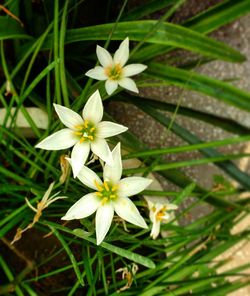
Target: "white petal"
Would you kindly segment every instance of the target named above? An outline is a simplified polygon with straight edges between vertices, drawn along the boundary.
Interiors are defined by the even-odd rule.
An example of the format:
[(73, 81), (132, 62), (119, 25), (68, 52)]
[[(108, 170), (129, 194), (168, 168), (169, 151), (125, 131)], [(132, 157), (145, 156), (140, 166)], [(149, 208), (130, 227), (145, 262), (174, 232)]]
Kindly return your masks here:
[(116, 64), (120, 64), (121, 67), (125, 65), (128, 60), (129, 56), (129, 38), (127, 37), (120, 45), (118, 49), (115, 53), (114, 58), (114, 63)]
[(64, 217), (60, 218), (63, 220), (82, 219), (94, 213), (98, 207), (100, 203), (100, 199), (93, 193), (89, 193), (78, 200), (67, 212)]
[(76, 177), (82, 168), (86, 161), (88, 157), (90, 149), (90, 144), (87, 142), (85, 142), (81, 143), (79, 142), (73, 147), (71, 157), (71, 162), (74, 178)]
[(114, 211), (113, 206), (109, 203), (107, 203), (101, 206), (97, 209), (96, 218), (95, 223), (96, 221), (96, 231), (97, 245), (99, 245), (104, 239), (111, 225), (114, 213)]
[(85, 75), (94, 79), (101, 80), (106, 80), (108, 78), (103, 67), (98, 66), (96, 67), (92, 69), (91, 69), (85, 73)]
[(169, 210), (174, 210), (178, 209), (178, 206), (174, 204), (169, 204), (171, 203), (167, 204), (166, 205), (166, 209)]
[(142, 191), (147, 187), (148, 187), (152, 181), (153, 180), (142, 177), (129, 177), (122, 179), (119, 183), (119, 195), (122, 197), (126, 197), (130, 196), (135, 195)]
[(128, 128), (122, 125), (115, 123), (107, 121), (102, 121), (97, 125), (97, 129), (98, 137), (102, 138), (106, 138), (114, 136), (124, 132), (128, 130)]
[(125, 66), (123, 69), (123, 74), (126, 78), (127, 77), (133, 76), (142, 72), (147, 68), (147, 66), (142, 64), (132, 64)]
[(108, 79), (105, 83), (105, 88), (109, 96), (110, 95), (118, 88), (118, 82), (114, 80), (110, 80)]
[(122, 173), (122, 164), (121, 157), (120, 144), (119, 142), (113, 150), (112, 153), (113, 160), (113, 164), (111, 165), (105, 164), (103, 174), (105, 182), (106, 181), (110, 181), (115, 184), (120, 180)]
[(134, 81), (130, 78), (125, 77), (123, 78), (122, 79), (118, 81), (118, 84), (122, 87), (136, 93), (139, 93), (139, 91)]
[(99, 46), (100, 45), (97, 45), (96, 52), (98, 59), (100, 63), (104, 68), (109, 67), (113, 65), (113, 61), (112, 57), (108, 51), (104, 48)]
[(111, 165), (113, 163), (112, 159), (112, 155), (108, 145), (105, 139), (97, 138), (93, 141), (91, 143), (91, 149), (93, 153), (97, 155), (100, 159), (107, 163)]
[(96, 124), (100, 122), (103, 116), (103, 106), (101, 97), (99, 91), (97, 90), (92, 94), (86, 103), (83, 109), (82, 114), (84, 119)]
[(62, 123), (69, 128), (74, 130), (76, 125), (81, 125), (83, 124), (83, 120), (81, 116), (77, 113), (68, 108), (65, 107), (57, 104), (53, 104), (56, 111)]
[(98, 189), (95, 183), (97, 182), (100, 185), (102, 185), (102, 181), (101, 180), (95, 172), (85, 166), (83, 166), (83, 167), (78, 174), (77, 177), (83, 184), (90, 188), (95, 189), (93, 190), (98, 190)]
[(156, 219), (154, 219), (150, 235), (153, 239), (156, 239), (158, 236), (160, 232), (160, 221), (159, 221)]
[(125, 197), (121, 198), (118, 198), (113, 202), (115, 211), (121, 218), (131, 223), (143, 228), (148, 228), (143, 218), (140, 214), (138, 210), (134, 204), (131, 200)]
[(42, 141), (34, 147), (48, 150), (60, 150), (69, 148), (73, 146), (78, 140), (78, 139), (74, 134), (72, 130), (67, 128), (68, 129), (63, 129), (49, 136)]

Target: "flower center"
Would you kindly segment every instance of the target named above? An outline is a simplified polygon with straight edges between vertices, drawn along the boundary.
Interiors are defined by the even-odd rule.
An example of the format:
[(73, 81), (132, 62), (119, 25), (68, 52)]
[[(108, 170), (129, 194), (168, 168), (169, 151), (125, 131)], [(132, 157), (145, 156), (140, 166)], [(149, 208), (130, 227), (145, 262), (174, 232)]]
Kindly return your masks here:
[(95, 137), (96, 131), (96, 130), (95, 126), (91, 123), (89, 121), (85, 120), (83, 125), (76, 125), (75, 128), (74, 134), (80, 137), (80, 143), (82, 143), (86, 141), (93, 141)]
[(164, 206), (159, 212), (158, 210), (158, 213), (156, 214), (156, 218), (159, 222), (160, 221), (164, 220), (166, 213), (167, 209), (168, 208)]
[(119, 80), (121, 78), (122, 70), (122, 66), (121, 68), (120, 64), (116, 64), (116, 65), (109, 67), (108, 66), (105, 70), (105, 74), (110, 78), (108, 79), (115, 80)]
[(103, 185), (101, 185), (96, 181), (94, 181), (95, 184), (98, 190), (98, 191), (94, 193), (101, 199), (101, 201), (102, 205), (106, 203), (111, 200), (115, 200), (118, 196), (117, 193), (118, 185), (114, 185), (109, 182), (105, 181), (104, 180)]

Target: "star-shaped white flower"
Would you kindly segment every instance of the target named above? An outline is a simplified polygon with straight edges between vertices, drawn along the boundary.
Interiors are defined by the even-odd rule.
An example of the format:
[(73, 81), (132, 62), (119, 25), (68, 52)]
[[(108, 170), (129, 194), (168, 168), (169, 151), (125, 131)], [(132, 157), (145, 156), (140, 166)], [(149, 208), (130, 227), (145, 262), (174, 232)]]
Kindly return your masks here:
[(147, 225), (134, 204), (128, 197), (137, 194), (146, 188), (153, 180), (141, 177), (128, 177), (121, 180), (122, 171), (122, 167), (120, 147), (120, 143), (119, 142), (112, 152), (113, 160), (112, 167), (105, 163), (103, 174), (104, 182), (99, 178), (95, 172), (84, 166), (77, 176), (81, 182), (96, 191), (84, 196), (73, 205), (62, 219), (63, 220), (82, 219), (91, 215), (96, 211), (96, 219), (95, 217), (97, 245), (99, 245), (104, 239), (109, 229), (115, 212), (123, 219), (140, 227), (147, 228)]
[(109, 52), (105, 49), (97, 45), (96, 53), (101, 66), (97, 66), (94, 68), (86, 72), (85, 75), (97, 80), (106, 80), (105, 84), (106, 92), (110, 95), (117, 89), (119, 85), (124, 88), (137, 93), (139, 92), (137, 87), (134, 81), (130, 77), (140, 73), (145, 70), (148, 66), (141, 64), (132, 64), (125, 66), (128, 60), (129, 56), (129, 38), (127, 37), (120, 45), (118, 49), (115, 53), (113, 59)]
[(73, 146), (71, 157), (73, 172), (75, 178), (87, 160), (90, 150), (102, 160), (110, 164), (112, 163), (112, 156), (108, 145), (105, 139), (126, 131), (128, 128), (122, 125), (107, 121), (101, 121), (103, 116), (103, 105), (98, 89), (88, 100), (85, 105), (82, 112), (82, 117), (78, 114), (70, 109), (57, 104), (54, 104), (55, 109), (61, 121), (67, 128), (61, 130), (53, 134), (46, 138), (35, 147), (48, 150), (60, 150), (69, 148)]
[(157, 238), (160, 232), (160, 227), (161, 223), (167, 223), (171, 221), (174, 217), (172, 212), (170, 211), (178, 209), (178, 206), (165, 201), (163, 198), (159, 199), (151, 197), (147, 197), (146, 199), (148, 204), (150, 220), (151, 220), (153, 224), (150, 235), (153, 239)]

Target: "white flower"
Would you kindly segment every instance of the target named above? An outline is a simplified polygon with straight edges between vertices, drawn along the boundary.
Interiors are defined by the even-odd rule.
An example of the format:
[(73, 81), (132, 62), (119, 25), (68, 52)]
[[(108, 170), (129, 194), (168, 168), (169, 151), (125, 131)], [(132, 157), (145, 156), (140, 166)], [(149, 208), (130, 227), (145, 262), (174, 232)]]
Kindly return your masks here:
[(146, 199), (148, 204), (150, 220), (151, 220), (153, 224), (152, 229), (150, 235), (153, 239), (157, 238), (160, 232), (160, 227), (161, 223), (167, 223), (171, 221), (174, 217), (172, 212), (171, 211), (171, 210), (175, 210), (179, 207), (177, 205), (166, 202), (163, 198), (155, 199), (154, 201), (153, 197), (147, 197)]
[(107, 121), (101, 121), (103, 116), (103, 105), (98, 89), (88, 100), (85, 105), (82, 112), (82, 117), (75, 112), (67, 108), (57, 104), (54, 104), (55, 109), (61, 121), (67, 128), (61, 130), (53, 134), (46, 138), (37, 145), (36, 148), (40, 148), (48, 150), (60, 150), (69, 148), (73, 146), (71, 157), (74, 177), (75, 178), (87, 160), (90, 150), (102, 160), (110, 164), (112, 163), (112, 156), (108, 145), (105, 139), (106, 138), (119, 134), (126, 131), (128, 127)]
[(123, 219), (140, 227), (147, 228), (147, 225), (134, 204), (128, 197), (137, 194), (146, 188), (153, 180), (141, 177), (128, 177), (121, 180), (122, 171), (122, 167), (120, 147), (120, 143), (119, 142), (112, 152), (113, 161), (112, 167), (106, 164), (104, 167), (103, 176), (104, 182), (97, 176), (95, 172), (84, 166), (77, 176), (80, 181), (87, 186), (95, 190), (95, 192), (87, 194), (77, 201), (68, 211), (64, 217), (62, 217), (63, 220), (82, 219), (91, 215), (96, 211), (96, 219), (95, 217), (97, 244), (99, 245), (105, 237), (109, 229), (115, 212)]
[(115, 53), (113, 59), (109, 52), (105, 49), (97, 45), (96, 53), (99, 61), (101, 65), (94, 68), (84, 74), (94, 79), (106, 81), (105, 86), (106, 90), (109, 95), (113, 93), (117, 89), (119, 85), (124, 88), (137, 93), (139, 92), (137, 87), (134, 81), (130, 77), (140, 73), (145, 70), (148, 66), (141, 64), (132, 64), (125, 66), (128, 60), (129, 56), (129, 38), (127, 37), (120, 45), (118, 49)]

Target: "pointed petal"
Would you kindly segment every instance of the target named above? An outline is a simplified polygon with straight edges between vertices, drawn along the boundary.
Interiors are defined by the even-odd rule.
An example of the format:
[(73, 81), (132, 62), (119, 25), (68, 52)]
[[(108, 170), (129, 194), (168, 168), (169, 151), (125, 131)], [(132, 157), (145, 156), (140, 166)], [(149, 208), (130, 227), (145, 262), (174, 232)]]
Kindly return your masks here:
[(118, 49), (115, 53), (114, 58), (114, 63), (116, 64), (120, 64), (121, 67), (125, 65), (128, 60), (129, 56), (129, 38), (127, 37), (120, 45)]
[(142, 191), (151, 184), (152, 181), (153, 180), (142, 177), (129, 177), (122, 179), (119, 183), (119, 189), (118, 187), (119, 193), (119, 195), (122, 197), (126, 197), (135, 195)]
[(101, 97), (99, 91), (97, 90), (92, 94), (86, 103), (83, 109), (82, 114), (82, 115), (84, 119), (96, 124), (100, 122), (103, 116), (103, 106)]
[(109, 203), (107, 203), (101, 206), (97, 209), (96, 218), (95, 223), (96, 221), (96, 231), (97, 245), (99, 245), (104, 239), (111, 225), (114, 213), (114, 211), (113, 206)]
[(132, 201), (126, 197), (122, 197), (124, 198), (118, 198), (113, 202), (115, 211), (121, 218), (131, 223), (143, 228), (148, 228), (143, 218), (140, 214), (138, 210)]
[(84, 165), (88, 157), (90, 149), (90, 145), (89, 142), (84, 142), (82, 143), (78, 142), (73, 148), (71, 156), (71, 162), (74, 178), (76, 177)]
[(92, 69), (91, 69), (85, 73), (85, 75), (94, 79), (99, 80), (106, 80), (108, 78), (103, 67), (98, 66), (96, 67)]
[(114, 136), (124, 132), (128, 130), (128, 128), (122, 125), (115, 123), (107, 121), (101, 121), (97, 126), (98, 133), (98, 137), (102, 138), (106, 138)]
[(167, 210), (177, 210), (178, 208), (178, 206), (174, 204), (170, 204), (170, 203), (166, 205)]
[(107, 80), (105, 83), (105, 88), (109, 96), (110, 95), (118, 88), (118, 82), (114, 80)]
[(103, 173), (103, 177), (105, 181), (110, 181), (115, 184), (118, 183), (121, 177), (122, 173), (122, 164), (121, 157), (120, 144), (119, 142), (113, 150), (112, 153), (113, 160), (113, 164), (111, 165), (105, 164)]
[(123, 69), (123, 75), (126, 77), (128, 77), (136, 75), (144, 71), (147, 67), (146, 65), (140, 64), (132, 64), (125, 66)]
[(95, 141), (91, 142), (91, 149), (93, 153), (97, 155), (100, 159), (107, 163), (111, 165), (113, 163), (112, 159), (112, 155), (108, 145), (105, 139), (97, 138), (96, 137)]
[(98, 59), (100, 63), (104, 68), (109, 67), (113, 65), (113, 61), (112, 57), (108, 51), (104, 48), (98, 45), (97, 44), (96, 52)]
[(82, 219), (89, 216), (94, 213), (97, 209), (100, 203), (100, 199), (93, 193), (89, 193), (78, 200), (67, 212), (61, 219), (63, 220)]
[(61, 122), (66, 126), (69, 128), (74, 130), (74, 127), (78, 125), (82, 125), (83, 124), (83, 120), (81, 116), (75, 112), (70, 109), (63, 106), (57, 104), (53, 104), (56, 112), (59, 117)]
[(139, 93), (139, 91), (134, 81), (130, 78), (125, 77), (123, 78), (122, 79), (118, 81), (118, 84), (122, 87), (136, 93)]
[(156, 219), (154, 219), (150, 235), (153, 239), (156, 239), (158, 236), (160, 232), (160, 221), (159, 221)]
[(73, 146), (78, 140), (78, 138), (76, 137), (71, 129), (66, 128), (54, 133), (46, 138), (34, 147), (48, 150), (60, 150), (69, 148)]
[(83, 166), (83, 167), (78, 174), (77, 177), (83, 184), (90, 188), (95, 189), (93, 190), (98, 190), (95, 183), (97, 182), (100, 185), (102, 185), (102, 181), (101, 180), (95, 172), (85, 166)]

